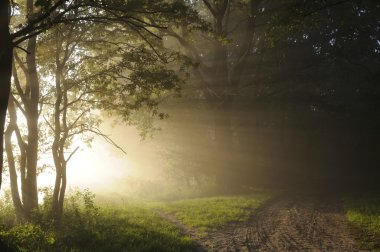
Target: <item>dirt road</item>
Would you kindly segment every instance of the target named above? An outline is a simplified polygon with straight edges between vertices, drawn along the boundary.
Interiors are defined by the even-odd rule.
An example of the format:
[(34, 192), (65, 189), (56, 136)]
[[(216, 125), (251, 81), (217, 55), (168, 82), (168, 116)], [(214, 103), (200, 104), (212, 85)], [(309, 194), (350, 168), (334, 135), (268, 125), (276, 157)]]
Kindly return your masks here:
[(194, 237), (194, 230), (181, 227), (185, 232), (196, 240), (200, 251), (343, 251), (356, 251), (353, 238), (350, 234), (343, 214), (343, 210), (338, 198), (330, 197), (307, 196), (291, 197), (283, 196), (272, 199), (258, 209), (249, 222), (232, 224), (226, 227), (221, 230), (209, 232), (207, 236), (200, 238)]

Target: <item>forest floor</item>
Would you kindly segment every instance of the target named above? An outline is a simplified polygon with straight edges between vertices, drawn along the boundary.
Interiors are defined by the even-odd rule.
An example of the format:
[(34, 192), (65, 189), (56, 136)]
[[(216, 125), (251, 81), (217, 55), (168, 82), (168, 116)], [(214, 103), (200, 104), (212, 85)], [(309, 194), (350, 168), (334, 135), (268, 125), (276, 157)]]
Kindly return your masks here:
[(341, 200), (337, 197), (316, 196), (277, 196), (267, 201), (256, 209), (248, 221), (229, 223), (221, 228), (204, 230), (197, 230), (197, 228), (182, 223), (174, 214), (160, 211), (159, 216), (173, 223), (182, 230), (182, 234), (189, 236), (196, 242), (198, 251), (357, 251), (354, 239), (347, 221)]

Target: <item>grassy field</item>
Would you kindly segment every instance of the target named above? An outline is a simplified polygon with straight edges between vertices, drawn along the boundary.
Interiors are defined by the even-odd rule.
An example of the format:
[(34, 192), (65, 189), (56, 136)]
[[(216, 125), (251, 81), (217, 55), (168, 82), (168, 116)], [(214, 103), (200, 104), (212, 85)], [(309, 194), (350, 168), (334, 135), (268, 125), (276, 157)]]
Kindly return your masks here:
[(251, 216), (254, 210), (266, 200), (270, 197), (265, 194), (254, 194), (256, 195), (244, 196), (212, 197), (177, 201), (161, 205), (161, 209), (167, 213), (175, 215), (179, 220), (185, 224), (199, 229), (205, 231), (205, 230), (219, 228), (228, 223), (235, 222), (240, 222), (247, 221)]
[(220, 227), (229, 222), (244, 221), (248, 220), (255, 209), (269, 197), (263, 194), (258, 194), (250, 196), (220, 197), (213, 197), (178, 201), (167, 203), (131, 203), (121, 206), (95, 205), (94, 200), (94, 195), (87, 191), (73, 194), (66, 200), (64, 216), (60, 225), (52, 222), (48, 202), (40, 207), (40, 213), (36, 215), (34, 224), (16, 225), (12, 224), (13, 213), (10, 205), (0, 205), (0, 234), (0, 241), (6, 245), (10, 251), (135, 251), (194, 251), (193, 241), (188, 237), (182, 235), (179, 229), (172, 223), (157, 215), (157, 209), (173, 214), (184, 223), (204, 230)]
[[(86, 194), (79, 194), (67, 200), (64, 216), (61, 223), (58, 227), (52, 223), (48, 212), (41, 207), (40, 215), (36, 216), (36, 220), (34, 224), (19, 225), (12, 226), (4, 223), (0, 227), (0, 240), (7, 245), (10, 251), (106, 251), (193, 251), (193, 242), (187, 237), (182, 236), (177, 228), (171, 223), (158, 217), (152, 210), (146, 207), (138, 205), (129, 205), (124, 207), (106, 206), (98, 207), (91, 202), (91, 195)], [(9, 216), (0, 220), (9, 219)]]
[(344, 202), (346, 214), (347, 219), (351, 224), (359, 242), (361, 249), (371, 251), (380, 251), (380, 196), (366, 196), (362, 197), (354, 197), (346, 198)]

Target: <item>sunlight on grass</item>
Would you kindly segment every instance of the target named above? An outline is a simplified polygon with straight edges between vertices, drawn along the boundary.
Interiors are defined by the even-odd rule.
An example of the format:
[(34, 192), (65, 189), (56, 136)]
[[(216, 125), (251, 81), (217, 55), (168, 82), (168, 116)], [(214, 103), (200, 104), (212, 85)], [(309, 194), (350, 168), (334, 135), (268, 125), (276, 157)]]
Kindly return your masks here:
[(188, 200), (184, 200), (168, 203), (160, 208), (167, 213), (175, 215), (184, 224), (204, 230), (218, 228), (228, 223), (235, 222), (241, 222), (249, 220), (254, 210), (270, 197), (264, 194), (255, 194), (257, 195), (245, 196), (213, 197)]
[[(108, 243), (106, 241), (112, 240), (118, 243), (112, 247), (114, 251), (170, 251), (191, 251), (190, 247), (192, 243), (188, 237), (181, 237), (177, 228), (170, 223), (158, 217), (151, 210), (141, 207), (129, 206), (123, 209), (118, 209), (112, 208), (100, 210), (100, 216), (102, 216), (103, 223), (98, 223), (97, 236), (101, 241), (99, 245)], [(100, 250), (103, 251), (110, 251), (108, 250)]]
[(54, 222), (50, 210), (50, 191), (46, 191), (46, 199), (40, 207), (40, 211), (36, 214), (34, 224), (15, 225), (13, 206), (9, 200), (0, 203), (0, 241), (13, 251), (158, 251), (194, 251), (194, 241), (189, 237), (182, 234), (180, 228), (156, 211), (161, 211), (172, 214), (185, 224), (199, 229), (199, 235), (208, 230), (221, 227), (227, 223), (248, 221), (257, 207), (270, 197), (265, 194), (258, 194), (246, 196), (212, 197), (170, 202), (131, 202), (121, 205), (94, 204), (95, 195), (87, 190), (82, 192), (78, 191), (66, 197), (64, 214), (61, 222)]
[(190, 238), (181, 234), (175, 225), (159, 217), (150, 209), (142, 205), (137, 205), (129, 204), (123, 207), (117, 206), (100, 206), (94, 205), (90, 194), (81, 193), (67, 199), (65, 210), (61, 225), (56, 226), (52, 221), (49, 211), (42, 206), (34, 224), (18, 225), (9, 225), (2, 221), (7, 219), (12, 220), (11, 211), (5, 216), (5, 211), (0, 213), (0, 241), (5, 244), (13, 251), (132, 251), (170, 251), (174, 252), (187, 251), (193, 251), (193, 243)]
[(362, 249), (380, 251), (380, 197), (368, 196), (369, 197), (355, 198), (348, 198), (344, 200), (345, 206), (346, 216), (348, 220), (353, 226), (358, 239), (362, 247)]

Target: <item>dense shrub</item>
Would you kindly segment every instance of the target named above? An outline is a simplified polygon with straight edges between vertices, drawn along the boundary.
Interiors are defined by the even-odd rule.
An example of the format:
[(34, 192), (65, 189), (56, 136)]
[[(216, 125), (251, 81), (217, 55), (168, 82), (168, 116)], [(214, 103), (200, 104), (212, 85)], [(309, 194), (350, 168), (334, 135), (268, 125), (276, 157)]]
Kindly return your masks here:
[(52, 249), (55, 242), (54, 234), (50, 232), (43, 231), (40, 226), (28, 223), (30, 224), (15, 226), (8, 230), (4, 230), (0, 232), (0, 236), (2, 240), (8, 248), (9, 250), (14, 251), (47, 251), (50, 249)]

